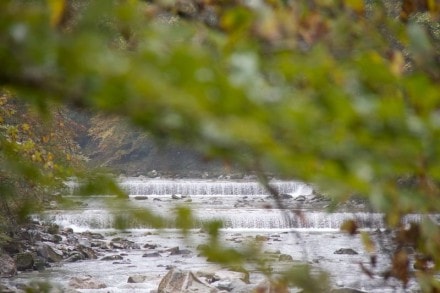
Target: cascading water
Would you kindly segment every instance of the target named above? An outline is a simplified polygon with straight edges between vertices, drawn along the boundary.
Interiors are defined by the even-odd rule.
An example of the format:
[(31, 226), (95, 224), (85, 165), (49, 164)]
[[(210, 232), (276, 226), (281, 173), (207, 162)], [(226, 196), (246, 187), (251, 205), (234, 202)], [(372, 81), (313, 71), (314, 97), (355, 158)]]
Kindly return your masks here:
[[(320, 229), (331, 230), (338, 230), (344, 221), (351, 220), (356, 222), (358, 228), (379, 229), (385, 227), (382, 214), (376, 213), (339, 213), (309, 212), (302, 214), (298, 214), (287, 212), (281, 212), (277, 210), (240, 210), (237, 212), (222, 210), (207, 209), (196, 213), (196, 219), (193, 228), (201, 228), (207, 223), (214, 220), (218, 220), (222, 222), (222, 227), (228, 229), (237, 229), (241, 230), (252, 229), (307, 229), (316, 230)], [(104, 210), (88, 210), (76, 212), (72, 211), (67, 213), (48, 213), (41, 217), (46, 221), (66, 227), (71, 227), (78, 231), (93, 229), (110, 229), (114, 227), (114, 216), (125, 218), (122, 213), (114, 213)], [(128, 228), (140, 229), (143, 228), (152, 228), (152, 226), (135, 219), (127, 218), (127, 222)], [(423, 216), (417, 215), (409, 215), (403, 218), (403, 223), (416, 222), (420, 222)], [(175, 222), (171, 220), (166, 224), (167, 228), (175, 228)]]
[[(176, 226), (171, 216), (173, 207), (177, 204), (184, 204), (180, 201), (172, 200), (172, 195), (178, 194), (183, 197), (191, 198), (190, 202), (185, 204), (194, 210), (195, 220), (194, 228), (200, 228), (209, 221), (216, 220), (222, 221), (223, 228), (240, 229), (339, 229), (342, 223), (347, 220), (354, 220), (359, 228), (370, 228), (375, 229), (384, 227), (383, 214), (359, 212), (349, 212), (328, 213), (320, 211), (300, 211), (293, 212), (288, 209), (284, 210), (266, 208), (273, 200), (267, 197), (268, 193), (262, 185), (257, 182), (239, 181), (185, 180), (171, 180), (155, 179), (149, 180), (129, 179), (119, 182), (121, 186), (132, 198), (139, 195), (144, 195), (148, 197), (147, 201), (139, 201), (131, 200), (134, 209), (147, 208), (169, 219), (165, 227), (172, 228)], [(69, 211), (51, 211), (45, 214), (44, 218), (52, 222), (82, 230), (89, 229), (109, 229), (114, 227), (114, 216), (124, 217), (131, 212), (126, 210), (119, 211), (115, 210), (111, 211), (94, 206), (88, 209)], [(312, 187), (304, 183), (296, 181), (275, 181), (270, 182), (271, 186), (281, 194), (289, 194), (293, 198), (300, 196), (312, 198), (314, 194)], [(129, 218), (127, 222), (129, 228), (151, 228), (151, 226)], [(420, 221), (420, 216), (411, 215), (404, 218), (403, 222)], [(244, 201), (249, 204), (236, 207), (239, 201)]]
[[(195, 195), (237, 195), (241, 196), (252, 195), (269, 195), (268, 191), (259, 182), (235, 181), (222, 181), (200, 180), (128, 180), (120, 183), (120, 185), (129, 195), (168, 195), (177, 194), (194, 196)], [(311, 187), (305, 183), (294, 181), (271, 181), (270, 184), (279, 194), (303, 195), (309, 195), (314, 191)]]
[[(296, 208), (294, 213), (288, 209), (283, 210), (267, 208), (274, 201), (267, 197), (268, 193), (262, 185), (257, 182), (239, 181), (183, 180), (143, 179), (129, 179), (121, 181), (120, 185), (129, 194), (132, 208), (137, 210), (146, 208), (168, 219), (167, 227), (172, 229), (176, 226), (172, 218), (174, 206), (184, 204), (192, 209), (195, 217), (194, 228), (202, 228), (208, 221), (219, 220), (223, 222), (223, 228), (242, 229), (338, 229), (345, 220), (354, 220), (359, 228), (370, 228), (375, 229), (384, 227), (383, 214), (360, 212), (348, 212), (328, 213), (314, 210), (304, 211)], [(92, 229), (109, 229), (114, 227), (114, 216), (121, 218), (127, 218), (126, 223), (129, 228), (151, 228), (151, 226), (134, 219), (127, 217), (129, 210), (108, 210), (91, 203), (88, 208), (70, 211), (48, 211), (42, 218), (51, 222), (81, 230)], [(313, 198), (314, 194), (312, 187), (304, 183), (295, 181), (274, 181), (269, 184), (281, 194), (289, 194), (292, 198), (289, 203), (295, 203), (294, 198), (300, 196)], [(417, 215), (410, 215), (403, 219), (404, 223), (411, 221), (420, 221), (421, 217)], [(187, 199), (186, 201), (173, 200), (172, 195), (178, 194)], [(134, 200), (139, 195), (147, 196), (147, 200), (140, 201)], [(247, 203), (240, 205), (236, 203)]]

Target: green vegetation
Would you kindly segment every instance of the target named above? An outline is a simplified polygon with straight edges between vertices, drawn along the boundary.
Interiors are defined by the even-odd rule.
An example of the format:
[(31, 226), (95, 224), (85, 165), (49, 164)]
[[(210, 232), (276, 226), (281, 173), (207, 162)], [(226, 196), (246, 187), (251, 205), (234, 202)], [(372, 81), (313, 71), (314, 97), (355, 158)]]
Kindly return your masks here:
[[(440, 8), (435, 1), (365, 1), (297, 1), (255, 1), (255, 5), (246, 6), (238, 1), (182, 0), (178, 1), (94, 0), (48, 1), (2, 0), (0, 5), (0, 85), (2, 89), (0, 142), (1, 146), (0, 194), (3, 204), (24, 194), (20, 188), (23, 180), (35, 190), (67, 175), (66, 170), (58, 167), (72, 161), (73, 150), (59, 137), (56, 145), (50, 147), (44, 138), (52, 133), (49, 126), (35, 122), (22, 103), (26, 102), (52, 122), (57, 123), (57, 109), (68, 106), (125, 117), (157, 139), (167, 139), (192, 146), (207, 157), (234, 163), (259, 173), (263, 181), (265, 172), (272, 171), (283, 177), (300, 179), (316, 184), (325, 193), (340, 202), (354, 195), (365, 197), (376, 211), (383, 212), (391, 227), (400, 228), (399, 246), (414, 246), (419, 256), (421, 269), (416, 273), (424, 292), (439, 292), (440, 283), (431, 276), (440, 270), (440, 228), (428, 220), (412, 225), (408, 231), (398, 225), (400, 218), (407, 213), (434, 213), (440, 211), (440, 90), (440, 32), (438, 22)], [(405, 283), (408, 279), (407, 254), (402, 250), (396, 252), (390, 274)], [(13, 121), (5, 105), (12, 98), (18, 101), (12, 112), (23, 114)], [(371, 246), (370, 240), (364, 235), (367, 251)]]

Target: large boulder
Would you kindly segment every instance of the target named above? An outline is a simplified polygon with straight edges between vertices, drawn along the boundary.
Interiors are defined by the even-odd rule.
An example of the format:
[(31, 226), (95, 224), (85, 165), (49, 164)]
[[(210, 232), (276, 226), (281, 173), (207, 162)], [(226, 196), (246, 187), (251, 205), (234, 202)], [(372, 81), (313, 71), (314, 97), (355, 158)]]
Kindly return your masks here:
[(82, 276), (72, 277), (69, 281), (69, 287), (76, 289), (99, 289), (108, 287), (102, 282), (88, 275), (84, 275), (86, 276)]
[(1, 256), (0, 254), (0, 277), (11, 277), (15, 275), (16, 275), (17, 271), (16, 265), (14, 259), (10, 257), (10, 256), (6, 254), (2, 254)]
[(38, 256), (40, 256), (45, 259), (49, 262), (60, 262), (63, 258), (63, 252), (52, 246), (51, 244), (47, 243), (39, 243), (37, 249), (36, 249)]
[(217, 289), (206, 284), (201, 281), (190, 271), (181, 270), (177, 269), (172, 269), (164, 276), (160, 283), (158, 287), (158, 293), (191, 293), (200, 292), (215, 293), (219, 292)]
[(22, 252), (24, 253), (19, 253), (14, 256), (17, 270), (20, 271), (32, 270), (34, 266), (34, 258), (31, 252)]

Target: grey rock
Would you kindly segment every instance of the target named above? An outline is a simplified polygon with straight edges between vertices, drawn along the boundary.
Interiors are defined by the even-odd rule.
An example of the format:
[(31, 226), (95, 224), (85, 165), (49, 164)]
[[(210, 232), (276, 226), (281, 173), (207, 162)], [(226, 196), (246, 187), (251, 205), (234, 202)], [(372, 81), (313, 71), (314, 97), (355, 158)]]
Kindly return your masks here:
[(78, 239), (78, 244), (85, 247), (91, 247), (92, 245), (89, 239), (85, 238), (80, 238), (82, 239)]
[(118, 255), (108, 255), (110, 256), (106, 256), (102, 258), (101, 259), (101, 260), (106, 261), (122, 260), (123, 258), (122, 256)]
[(147, 280), (147, 276), (143, 275), (132, 275), (134, 276), (129, 276), (128, 281), (127, 279), (127, 283), (142, 283), (146, 281)]
[(182, 195), (180, 194), (172, 194), (171, 198), (174, 199), (179, 200), (177, 199), (182, 199)]
[(110, 243), (110, 247), (117, 249), (140, 249), (140, 246), (136, 243), (132, 241), (122, 238), (114, 238)]
[(39, 243), (37, 249), (36, 248), (37, 254), (37, 255), (42, 257), (48, 261), (49, 262), (59, 262), (63, 259), (63, 255), (62, 251), (59, 250), (47, 243)]
[(80, 245), (79, 244), (76, 248), (79, 252), (83, 254), (86, 259), (97, 259), (97, 256), (95, 252), (92, 248)]
[(34, 258), (34, 263), (33, 268), (38, 271), (44, 271), (47, 265), (48, 265), (44, 258), (37, 256), (35, 257)]
[(294, 197), (292, 195), (283, 193), (284, 194), (280, 194), (279, 197), (282, 199), (291, 199)]
[(289, 262), (293, 261), (293, 259), (291, 255), (285, 254), (281, 254), (279, 257), (279, 261)]
[(149, 171), (147, 174), (148, 177), (151, 178), (155, 178), (159, 175), (157, 171), (155, 170), (151, 170), (153, 171)]
[(368, 293), (365, 291), (363, 291), (351, 288), (337, 288), (339, 289), (334, 289), (329, 292), (333, 293)]
[(299, 201), (303, 202), (306, 201), (306, 197), (304, 195), (300, 195), (296, 197), (295, 200), (295, 201)]
[(16, 275), (17, 271), (16, 265), (13, 258), (6, 254), (2, 254), (4, 255), (0, 255), (0, 277), (11, 277), (15, 275)]
[(220, 292), (216, 288), (204, 283), (197, 278), (192, 272), (176, 269), (172, 269), (164, 276), (160, 283), (158, 287), (158, 293), (187, 293), (204, 292), (215, 293)]
[(87, 238), (88, 239), (97, 239), (102, 240), (106, 238), (102, 235), (103, 234), (88, 231), (84, 231), (86, 232), (81, 233), (82, 236)]
[(85, 276), (72, 277), (69, 281), (68, 285), (73, 288), (76, 289), (99, 289), (108, 287), (102, 282), (92, 277), (92, 276), (87, 275)]
[(5, 284), (1, 284), (0, 282), (0, 292), (5, 293), (14, 293), (19, 292), (17, 288), (14, 288), (9, 286)]
[(144, 257), (159, 257), (162, 255), (157, 252), (153, 252), (151, 253), (146, 253), (141, 256)]
[(359, 253), (354, 250), (350, 248), (342, 248), (337, 250), (333, 253), (335, 254), (339, 254), (354, 255), (358, 254)]
[(148, 198), (148, 196), (142, 196), (138, 195), (140, 196), (135, 196), (134, 199), (137, 200), (147, 200)]
[(172, 255), (174, 254), (178, 254), (179, 250), (179, 247), (177, 246), (173, 247), (163, 250), (165, 251), (163, 252), (168, 252)]
[(148, 244), (148, 243), (144, 245), (143, 248), (151, 249), (155, 249), (159, 246), (156, 244)]
[(63, 261), (68, 262), (74, 262), (82, 260), (86, 259), (85, 258), (83, 254), (79, 252), (73, 252), (73, 253)]

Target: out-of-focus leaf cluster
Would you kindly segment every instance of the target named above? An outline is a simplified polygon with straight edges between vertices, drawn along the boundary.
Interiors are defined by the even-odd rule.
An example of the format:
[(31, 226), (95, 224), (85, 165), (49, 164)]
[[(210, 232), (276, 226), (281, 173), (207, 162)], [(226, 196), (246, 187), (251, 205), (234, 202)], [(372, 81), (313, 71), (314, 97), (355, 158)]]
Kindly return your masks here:
[[(439, 182), (440, 178), (440, 97), (438, 4), (434, 1), (349, 1), (255, 1), (248, 5), (235, 1), (129, 1), (85, 0), (59, 1), (14, 1), (0, 1), (0, 85), (42, 109), (55, 102), (122, 115), (158, 138), (168, 138), (190, 144), (209, 156), (239, 163), (251, 170), (274, 171), (282, 177), (302, 179), (316, 184), (326, 193), (341, 201), (357, 193), (368, 199), (374, 209), (385, 213), (389, 225), (398, 226), (403, 215), (409, 213), (434, 213), (440, 210)], [(440, 261), (439, 228), (431, 223), (430, 229), (420, 229), (420, 241), (413, 242), (417, 252), (432, 260), (437, 272)], [(432, 273), (420, 271), (421, 281)], [(13, 138), (18, 129), (11, 128), (8, 135)], [(404, 272), (395, 275), (405, 282)], [(19, 131), (27, 131), (28, 126), (22, 124)]]

